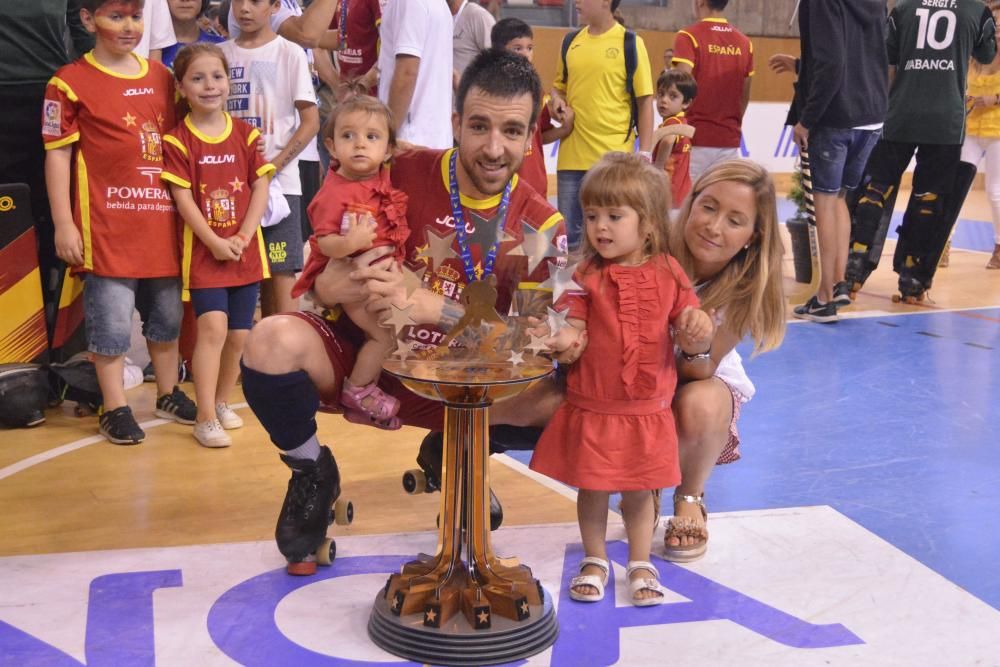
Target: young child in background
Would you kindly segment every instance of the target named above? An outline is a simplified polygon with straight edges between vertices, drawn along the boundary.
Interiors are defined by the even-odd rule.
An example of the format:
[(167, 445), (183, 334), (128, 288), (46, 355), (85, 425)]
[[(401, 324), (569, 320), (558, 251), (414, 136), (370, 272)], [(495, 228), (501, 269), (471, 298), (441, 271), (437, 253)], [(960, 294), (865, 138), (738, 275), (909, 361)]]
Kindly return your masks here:
[(239, 119), (233, 119), (225, 110), (229, 90), (228, 65), (220, 48), (203, 42), (186, 46), (175, 56), (174, 69), (180, 94), (191, 111), (171, 133), (165, 135), (165, 167), (160, 177), (168, 183), (185, 226), (182, 233), (184, 298), (192, 302), (198, 330), (193, 359), (194, 384), (199, 407), (193, 437), (205, 447), (228, 447), (232, 441), (224, 430), (242, 427), (242, 419), (229, 407), (228, 400), (236, 383), (244, 342), (252, 325), (261, 281), (269, 275), (259, 223), (267, 207), (270, 177), (276, 168), (265, 161), (257, 147), (261, 140), (259, 131)]
[[(558, 127), (552, 124), (552, 117), (548, 108), (548, 96), (545, 96), (530, 145), (525, 153), (524, 160), (518, 172), (519, 176), (545, 198), (548, 194), (548, 178), (545, 163), (543, 146), (562, 139), (572, 133), (574, 122), (574, 114), (572, 108), (566, 105)], [(500, 48), (525, 57), (529, 62), (533, 62), (533, 32), (530, 26), (520, 19), (510, 17), (499, 20), (491, 29), (491, 42), (494, 48)]]
[[(328, 291), (325, 270), (331, 258), (342, 259), (376, 246), (392, 245), (395, 249), (394, 261), (402, 261), (409, 230), (406, 221), (407, 195), (390, 184), (388, 162), (396, 145), (390, 110), (377, 99), (364, 94), (347, 98), (334, 109), (324, 131), (323, 143), (332, 156), (331, 169), (307, 212), (315, 233), (310, 239), (310, 258), (291, 294), (296, 298), (311, 288), (320, 303), (332, 308), (337, 302)], [(382, 391), (376, 384), (384, 361), (395, 345), (394, 329), (380, 325), (362, 302), (341, 304), (351, 321), (364, 331), (366, 340), (359, 350), (350, 376), (345, 378), (340, 402), (348, 420), (392, 429), (399, 428), (398, 400)]]
[(653, 159), (654, 164), (665, 169), (670, 179), (673, 210), (678, 212), (691, 188), (691, 181), (689, 169), (691, 145), (694, 128), (686, 122), (684, 113), (697, 94), (697, 85), (691, 74), (680, 70), (668, 69), (659, 76), (656, 85), (656, 99), (657, 109), (664, 121), (654, 134), (654, 144)]
[(182, 47), (188, 44), (197, 42), (222, 43), (226, 38), (205, 29), (205, 23), (201, 19), (203, 8), (208, 4), (198, 0), (166, 0), (169, 10), (177, 43), (163, 48), (161, 55), (161, 62), (168, 67), (172, 67), (175, 57)]
[(177, 342), (181, 319), (181, 306), (175, 211), (168, 191), (156, 178), (163, 164), (161, 135), (174, 124), (174, 82), (167, 68), (132, 53), (143, 33), (142, 0), (82, 0), (80, 21), (97, 38), (94, 50), (58, 70), (46, 89), (41, 130), (46, 151), (46, 182), (53, 218), (57, 254), (77, 274), (84, 273), (84, 316), (88, 350), (92, 353), (103, 400), (98, 431), (114, 444), (137, 444), (146, 437), (127, 404), (123, 383), (124, 359), (129, 349), (133, 310), (139, 310), (157, 384), (156, 415), (193, 425), (197, 409), (177, 385)]
[(290, 296), (296, 275), (303, 267), (303, 233), (301, 227), (300, 199), (302, 188), (298, 163), (299, 155), (319, 131), (319, 116), (311, 73), (305, 52), (301, 47), (277, 35), (271, 27), (270, 16), (279, 9), (281, 0), (232, 0), (232, 11), (241, 31), (236, 40), (220, 44), (230, 66), (231, 92), (227, 110), (260, 130), (265, 146), (265, 154), (278, 171), (274, 180), (279, 184), (291, 213), (275, 225), (265, 227), (263, 231), (271, 275), (261, 286), (261, 310), (264, 315), (298, 310), (298, 303)]
[(578, 488), (578, 517), (585, 554), (580, 575), (571, 581), (570, 597), (578, 601), (602, 600), (610, 569), (605, 545), (609, 494), (620, 491), (629, 548), (628, 577), (632, 603), (637, 606), (661, 605), (665, 598), (655, 566), (649, 562), (655, 521), (654, 491), (680, 482), (677, 435), (671, 407), (677, 380), (674, 344), (690, 359), (708, 355), (714, 332), (712, 318), (698, 307), (698, 300), (682, 268), (668, 253), (668, 221), (663, 203), (669, 196), (665, 174), (636, 155), (610, 152), (590, 170), (581, 185), (580, 197), (585, 219), (580, 262), (574, 278), (584, 291), (562, 296), (555, 309), (565, 310), (568, 324), (554, 333), (547, 343), (557, 352), (576, 350), (567, 377), (566, 397), (541, 436), (531, 461), (531, 469)]

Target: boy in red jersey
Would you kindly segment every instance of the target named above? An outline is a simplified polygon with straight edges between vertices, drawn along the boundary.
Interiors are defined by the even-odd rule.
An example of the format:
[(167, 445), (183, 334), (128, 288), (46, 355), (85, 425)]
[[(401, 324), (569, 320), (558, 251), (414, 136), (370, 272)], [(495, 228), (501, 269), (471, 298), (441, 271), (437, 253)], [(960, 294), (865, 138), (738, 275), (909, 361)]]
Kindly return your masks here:
[(84, 273), (85, 328), (103, 398), (99, 432), (114, 444), (136, 444), (146, 437), (127, 404), (123, 382), (124, 357), (129, 348), (133, 308), (140, 311), (157, 382), (156, 415), (193, 425), (197, 408), (177, 386), (177, 345), (181, 316), (179, 269), (174, 203), (158, 177), (163, 165), (162, 134), (174, 124), (172, 75), (164, 66), (131, 53), (143, 32), (143, 0), (83, 0), (80, 15), (85, 28), (97, 36), (94, 50), (56, 72), (48, 85), (43, 106), (42, 134), (46, 150), (46, 179), (55, 228), (57, 254), (78, 273)]
[(671, 69), (662, 72), (657, 81), (657, 109), (664, 121), (654, 134), (654, 149), (653, 156), (654, 164), (666, 170), (671, 180), (671, 207), (676, 210), (680, 207), (691, 188), (691, 180), (689, 171), (693, 129), (686, 121), (684, 113), (697, 94), (697, 85), (691, 75), (680, 70)]
[[(524, 160), (518, 174), (526, 182), (542, 195), (547, 197), (548, 187), (548, 178), (544, 158), (544, 145), (563, 139), (573, 131), (574, 115), (572, 108), (567, 104), (564, 109), (564, 115), (560, 126), (553, 125), (548, 106), (548, 97), (546, 96), (530, 143), (524, 156)], [(531, 27), (520, 19), (510, 17), (499, 20), (491, 29), (491, 40), (494, 47), (504, 49), (522, 56), (533, 63), (533, 33)]]
[(692, 0), (698, 22), (679, 31), (674, 44), (673, 66), (694, 75), (701, 95), (687, 111), (688, 121), (696, 129), (691, 156), (690, 175), (692, 182), (711, 165), (716, 162), (739, 157), (742, 121), (750, 96), (751, 78), (754, 74), (752, 45), (749, 39), (729, 23), (722, 13), (728, 4), (728, 0)]

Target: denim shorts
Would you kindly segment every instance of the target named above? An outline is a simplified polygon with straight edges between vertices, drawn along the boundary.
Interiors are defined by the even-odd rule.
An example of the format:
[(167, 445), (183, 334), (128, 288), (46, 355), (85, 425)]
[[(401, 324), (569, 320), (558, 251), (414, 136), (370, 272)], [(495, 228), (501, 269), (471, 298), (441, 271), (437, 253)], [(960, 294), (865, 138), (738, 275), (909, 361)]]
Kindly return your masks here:
[(84, 308), (85, 330), (90, 352), (106, 356), (118, 356), (126, 354), (130, 347), (133, 310), (138, 310), (143, 323), (142, 332), (147, 340), (156, 343), (170, 342), (178, 339), (182, 316), (181, 283), (179, 278), (115, 278), (86, 274), (84, 281)]
[(838, 193), (842, 190), (854, 190), (860, 184), (868, 158), (880, 135), (882, 130), (841, 129), (825, 127), (816, 127), (809, 132), (808, 146), (813, 188), (815, 192), (830, 194)]
[(209, 312), (218, 311), (225, 313), (228, 319), (228, 330), (249, 330), (252, 326), (258, 298), (260, 283), (232, 287), (204, 288), (190, 290), (192, 306), (197, 317)]

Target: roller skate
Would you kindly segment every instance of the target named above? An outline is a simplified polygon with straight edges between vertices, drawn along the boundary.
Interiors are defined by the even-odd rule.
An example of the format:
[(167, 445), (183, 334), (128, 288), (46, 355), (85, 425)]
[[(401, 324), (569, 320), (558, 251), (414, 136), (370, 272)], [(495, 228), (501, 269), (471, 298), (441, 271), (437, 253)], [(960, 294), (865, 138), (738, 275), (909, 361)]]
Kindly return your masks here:
[(908, 272), (901, 272), (899, 278), (898, 285), (899, 289), (899, 293), (892, 296), (892, 302), (897, 303), (915, 304), (924, 301), (926, 297), (928, 286)]
[[(421, 444), (417, 458), (418, 469), (407, 470), (402, 476), (402, 484), (405, 491), (412, 495), (439, 491), (441, 487), (441, 477), (443, 450), (443, 434), (439, 432), (431, 432), (426, 436)], [(490, 528), (492, 532), (499, 528), (503, 520), (502, 504), (490, 488)]]
[(292, 469), (292, 474), (275, 531), (275, 537), (279, 549), (288, 561), (287, 572), (293, 575), (311, 575), (315, 573), (317, 565), (330, 565), (336, 556), (336, 542), (326, 536), (327, 527), (335, 522), (339, 525), (349, 525), (353, 519), (353, 505), (348, 501), (338, 500), (341, 492), (339, 471), (330, 449), (323, 445), (319, 458), (315, 461), (293, 458), (281, 454), (282, 461)]
[(869, 254), (868, 249), (859, 249), (856, 245), (849, 253), (846, 266), (844, 283), (846, 283), (851, 301), (856, 300), (858, 293), (870, 275), (874, 268), (868, 258)]

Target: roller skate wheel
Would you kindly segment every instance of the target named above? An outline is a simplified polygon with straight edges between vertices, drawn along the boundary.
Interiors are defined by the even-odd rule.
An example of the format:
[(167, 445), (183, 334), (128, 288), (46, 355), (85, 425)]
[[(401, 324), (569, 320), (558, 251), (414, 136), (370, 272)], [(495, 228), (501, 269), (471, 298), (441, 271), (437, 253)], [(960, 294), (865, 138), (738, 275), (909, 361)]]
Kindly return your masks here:
[(345, 500), (339, 500), (334, 504), (333, 513), (334, 522), (338, 525), (348, 525), (353, 522), (354, 514), (353, 503)]
[(851, 301), (856, 301), (858, 295), (858, 291), (854, 290), (853, 290), (849, 292), (849, 297)]
[(902, 301), (902, 297), (898, 294), (893, 294), (891, 298), (892, 302), (895, 303), (899, 303)]
[(289, 562), (286, 569), (287, 573), (294, 576), (310, 576), (316, 574), (317, 564), (316, 560), (308, 560), (302, 561)]
[(337, 552), (336, 542), (332, 539), (326, 538), (317, 549), (315, 553), (316, 561), (316, 565), (327, 566), (332, 564), (336, 557), (336, 550)]
[(414, 495), (424, 493), (427, 488), (427, 479), (425, 473), (419, 469), (412, 469), (404, 472), (402, 479), (402, 484), (405, 491), (409, 494)]

